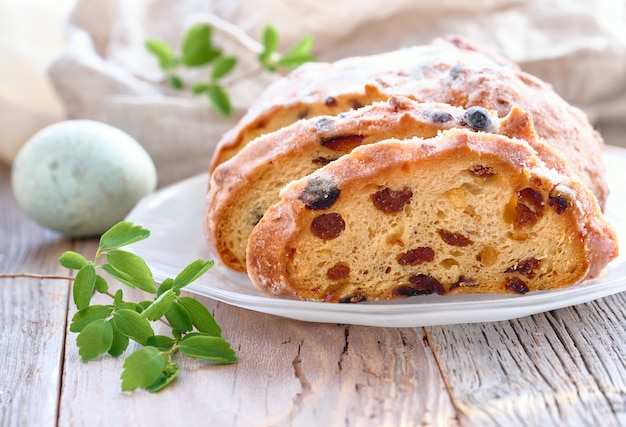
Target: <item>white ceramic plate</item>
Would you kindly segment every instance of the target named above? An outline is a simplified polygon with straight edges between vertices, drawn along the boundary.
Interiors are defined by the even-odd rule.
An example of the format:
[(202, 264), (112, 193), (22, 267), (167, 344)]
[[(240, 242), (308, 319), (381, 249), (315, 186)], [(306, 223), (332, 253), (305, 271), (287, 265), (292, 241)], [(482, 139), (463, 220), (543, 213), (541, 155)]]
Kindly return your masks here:
[[(586, 302), (626, 290), (626, 255), (622, 255), (608, 266), (607, 271), (602, 277), (559, 290), (530, 292), (524, 295), (486, 295), (418, 296), (400, 300), (353, 304), (337, 304), (288, 300), (266, 295), (253, 286), (247, 275), (233, 272), (218, 263), (197, 281), (185, 288), (191, 292), (247, 309), (305, 321), (393, 327), (411, 327), (506, 320)], [(202, 222), (208, 174), (202, 174), (161, 190), (143, 199), (126, 218), (152, 231), (150, 238), (132, 245), (129, 249), (143, 257), (149, 265), (157, 281), (176, 276), (184, 266), (197, 259), (214, 259), (206, 245), (202, 227)], [(624, 176), (626, 168), (626, 149), (607, 147), (605, 156), (611, 193), (605, 214), (617, 229), (621, 242), (626, 242), (626, 192)]]

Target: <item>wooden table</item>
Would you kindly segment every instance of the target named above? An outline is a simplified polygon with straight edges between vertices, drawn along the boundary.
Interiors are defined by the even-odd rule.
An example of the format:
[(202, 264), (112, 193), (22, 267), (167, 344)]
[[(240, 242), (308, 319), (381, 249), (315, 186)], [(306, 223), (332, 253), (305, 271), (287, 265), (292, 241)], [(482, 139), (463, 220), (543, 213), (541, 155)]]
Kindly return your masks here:
[[(122, 393), (119, 386), (123, 360), (106, 357), (84, 364), (78, 356), (74, 333), (68, 332), (68, 320), (74, 314), (69, 280), (18, 277), (0, 279), (0, 426), (256, 426), (492, 426), (626, 426), (626, 292), (580, 305), (509, 321), (486, 323), (398, 329), (300, 322), (241, 309), (207, 299), (198, 298), (211, 310), (239, 357), (238, 364), (217, 366), (191, 360), (183, 361), (181, 374), (174, 384), (157, 395), (144, 392)], [(69, 272), (58, 264), (59, 255), (71, 249), (92, 257), (96, 248), (96, 240), (70, 240), (35, 224), (18, 208), (10, 190), (8, 167), (0, 167), (0, 273), (33, 273), (65, 276)]]

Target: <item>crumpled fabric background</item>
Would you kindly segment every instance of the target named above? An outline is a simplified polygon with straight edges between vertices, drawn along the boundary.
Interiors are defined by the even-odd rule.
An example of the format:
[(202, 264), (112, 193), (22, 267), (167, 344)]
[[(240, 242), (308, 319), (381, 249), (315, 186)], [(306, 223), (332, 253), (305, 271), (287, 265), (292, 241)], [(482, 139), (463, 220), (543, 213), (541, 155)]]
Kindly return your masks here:
[[(427, 43), (437, 36), (451, 33), (463, 35), (475, 43), (500, 52), (518, 62), (523, 69), (551, 83), (566, 100), (586, 111), (592, 122), (606, 132), (607, 142), (626, 146), (626, 0), (477, 0), (470, 2), (459, 0), (386, 0), (382, 9), (380, 2), (372, 0), (319, 0), (315, 2), (295, 2), (283, 0), (107, 0), (77, 0), (66, 23), (67, 32), (63, 49), (47, 64), (46, 77), (59, 101), (61, 112), (20, 122), (23, 130), (0, 138), (0, 156), (9, 162), (26, 135), (58, 117), (94, 119), (109, 123), (131, 134), (145, 147), (156, 163), (161, 186), (206, 170), (214, 147), (224, 131), (231, 127), (264, 88), (280, 76), (259, 72), (255, 57), (261, 47), (258, 42), (264, 25), (271, 24), (278, 28), (284, 50), (306, 34), (313, 35), (315, 42), (314, 52), (319, 60), (330, 61), (348, 56), (372, 54), (410, 45)], [(241, 60), (227, 84), (236, 109), (232, 118), (225, 118), (209, 108), (206, 99), (177, 93), (167, 88), (155, 60), (143, 46), (147, 38), (160, 38), (177, 47), (184, 30), (197, 21), (213, 24), (215, 41), (225, 52), (236, 55)], [(0, 91), (0, 117), (5, 106)]]

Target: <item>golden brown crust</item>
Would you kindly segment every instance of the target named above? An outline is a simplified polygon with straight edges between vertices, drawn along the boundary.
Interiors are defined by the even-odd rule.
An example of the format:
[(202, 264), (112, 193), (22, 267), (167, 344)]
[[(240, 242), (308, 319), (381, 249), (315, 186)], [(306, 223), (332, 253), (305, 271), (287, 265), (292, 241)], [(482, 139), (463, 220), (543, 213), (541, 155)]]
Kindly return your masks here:
[[(427, 140), (390, 140), (356, 148), (351, 153), (307, 176), (291, 183), (281, 193), (281, 201), (270, 208), (254, 230), (248, 242), (248, 272), (254, 284), (267, 292), (284, 297), (334, 302), (352, 302), (403, 297), (427, 293), (517, 293), (562, 287), (596, 276), (617, 253), (617, 238), (611, 226), (604, 220), (594, 196), (577, 180), (548, 169), (525, 142), (497, 135), (453, 129)], [(334, 202), (319, 209), (311, 207), (310, 199), (305, 196), (312, 182), (324, 182), (340, 191)]]
[[(300, 121), (274, 132), (259, 137), (248, 144), (234, 157), (223, 163), (213, 172), (207, 199), (205, 217), (205, 232), (208, 241), (213, 250), (227, 267), (244, 272), (246, 268), (245, 253), (248, 238), (254, 226), (272, 204), (279, 200), (278, 191), (289, 182), (302, 177), (349, 152), (355, 147), (391, 138), (432, 137), (442, 130), (454, 128), (465, 128), (527, 139), (546, 158), (551, 158), (554, 165), (559, 161), (558, 154), (536, 137), (530, 114), (515, 106), (505, 118), (500, 120), (481, 107), (467, 110), (438, 103), (419, 103), (402, 96), (393, 96), (386, 102), (380, 102), (336, 116), (322, 116)], [(560, 160), (560, 170), (568, 170), (564, 160)]]
[[(537, 134), (566, 159), (574, 175), (578, 177), (589, 187), (603, 208), (608, 193), (601, 156), (604, 141), (593, 129), (581, 111), (569, 105), (553, 91), (549, 85), (521, 71), (515, 64), (503, 57), (481, 50), (459, 37), (449, 37), (436, 40), (430, 45), (420, 46), (368, 57), (350, 58), (332, 64), (318, 63), (307, 64), (270, 87), (265, 92), (236, 126), (222, 138), (218, 145), (211, 167), (211, 171), (236, 153), (251, 140), (261, 134), (273, 131), (304, 117), (334, 114), (377, 101), (385, 100), (394, 95), (404, 95), (421, 102), (439, 102), (466, 108), (478, 106), (497, 111), (500, 117), (505, 117), (515, 105), (529, 111), (533, 118)], [(559, 163), (552, 164), (549, 158), (543, 158), (549, 167), (558, 167)]]

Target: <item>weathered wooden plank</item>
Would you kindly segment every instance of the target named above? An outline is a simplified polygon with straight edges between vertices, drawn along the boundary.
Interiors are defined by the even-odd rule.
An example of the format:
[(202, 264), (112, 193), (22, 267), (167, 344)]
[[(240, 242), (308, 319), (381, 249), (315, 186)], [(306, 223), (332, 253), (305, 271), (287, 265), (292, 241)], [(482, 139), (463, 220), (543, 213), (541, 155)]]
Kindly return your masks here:
[[(67, 303), (69, 284), (67, 280), (59, 280), (24, 278), (0, 278), (0, 426), (56, 426), (59, 391), (63, 357)], [(20, 273), (67, 274), (58, 263), (58, 256), (69, 247), (69, 242), (54, 233), (43, 229), (30, 220), (19, 210), (11, 193), (8, 169), (0, 166), (0, 273)]]
[[(513, 321), (428, 328), (428, 337), (446, 378), (453, 401), (463, 425), (525, 425), (532, 426), (593, 425), (616, 426), (623, 425), (626, 397), (625, 364), (626, 347), (623, 340), (625, 323), (622, 294), (578, 306), (527, 317)], [(603, 318), (607, 312), (615, 313), (614, 324), (608, 324)]]

